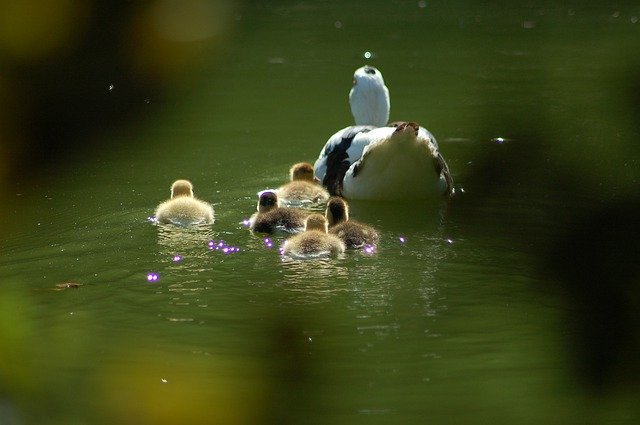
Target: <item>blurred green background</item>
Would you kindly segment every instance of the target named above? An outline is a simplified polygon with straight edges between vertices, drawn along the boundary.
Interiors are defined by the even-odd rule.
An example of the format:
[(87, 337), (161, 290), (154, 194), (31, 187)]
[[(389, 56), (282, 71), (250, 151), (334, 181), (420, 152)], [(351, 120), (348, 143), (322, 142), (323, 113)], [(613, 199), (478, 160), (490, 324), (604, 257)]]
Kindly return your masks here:
[[(638, 423), (640, 323), (638, 191), (640, 116), (640, 6), (637, 2), (485, 1), (148, 1), (0, 1), (0, 424), (190, 423), (496, 423)], [(434, 133), (454, 175), (457, 193), (449, 202), (426, 204), (352, 203), (353, 216), (376, 226), (382, 234), (381, 248), (373, 257), (357, 252), (327, 262), (285, 262), (240, 224), (255, 208), (256, 191), (282, 184), (293, 161), (314, 161), (329, 135), (352, 122), (347, 101), (353, 71), (367, 62), (381, 69), (391, 93), (391, 120), (415, 120)], [(146, 221), (176, 178), (191, 178), (198, 196), (214, 204), (217, 224), (206, 230), (159, 228)], [(211, 239), (241, 246), (241, 253), (227, 256), (206, 249)], [(145, 278), (151, 271), (161, 277), (155, 284)]]

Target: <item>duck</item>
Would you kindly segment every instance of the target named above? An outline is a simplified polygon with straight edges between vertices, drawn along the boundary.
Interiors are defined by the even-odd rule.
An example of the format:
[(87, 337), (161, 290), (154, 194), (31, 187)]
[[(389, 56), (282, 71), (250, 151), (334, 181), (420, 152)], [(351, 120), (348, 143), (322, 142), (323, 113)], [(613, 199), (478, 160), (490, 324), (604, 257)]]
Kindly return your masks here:
[(280, 231), (295, 233), (303, 231), (306, 217), (311, 213), (301, 209), (284, 207), (279, 206), (279, 199), (275, 190), (265, 190), (258, 193), (258, 198), (257, 211), (249, 218), (249, 227), (252, 231), (264, 233), (276, 233)]
[(398, 121), (388, 124), (390, 109), (390, 97), (381, 72), (373, 66), (365, 65), (355, 71), (349, 101), (355, 125), (341, 129), (328, 139), (314, 164), (314, 175), (327, 188), (329, 193), (349, 199), (374, 200), (400, 200), (427, 199), (436, 196), (450, 196), (453, 192), (453, 180), (449, 168), (440, 151), (436, 139), (427, 129), (412, 121)]
[(313, 165), (307, 162), (300, 162), (293, 165), (289, 170), (290, 178), (289, 182), (279, 187), (276, 191), (281, 203), (289, 205), (298, 205), (308, 203), (324, 203), (329, 199), (329, 194), (319, 181), (314, 178), (314, 169)]
[(325, 217), (318, 213), (313, 213), (306, 218), (305, 223), (305, 231), (289, 238), (284, 243), (282, 249), (282, 254), (288, 256), (296, 258), (304, 258), (326, 256), (344, 253), (346, 248), (344, 242), (336, 236), (328, 233), (328, 223)]
[(183, 226), (206, 224), (212, 224), (214, 221), (214, 209), (210, 204), (195, 197), (193, 190), (193, 184), (188, 180), (184, 179), (180, 179), (173, 182), (170, 189), (171, 193), (171, 198), (158, 205), (155, 212), (156, 221), (161, 224), (171, 224)]
[(345, 244), (348, 249), (359, 249), (367, 246), (376, 247), (379, 240), (379, 234), (374, 228), (366, 224), (353, 220), (349, 219), (349, 208), (347, 203), (342, 197), (333, 196), (328, 201), (326, 207), (325, 215), (329, 228), (329, 233), (338, 236)]

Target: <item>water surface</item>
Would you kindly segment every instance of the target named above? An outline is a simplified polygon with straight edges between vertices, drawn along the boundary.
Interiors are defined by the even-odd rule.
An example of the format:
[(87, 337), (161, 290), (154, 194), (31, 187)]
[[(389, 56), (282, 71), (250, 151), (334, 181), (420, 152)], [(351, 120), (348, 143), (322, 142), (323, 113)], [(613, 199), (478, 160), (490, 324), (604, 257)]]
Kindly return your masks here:
[[(494, 173), (500, 177), (502, 151), (533, 142), (522, 137), (539, 118), (562, 126), (539, 129), (539, 135), (570, 134), (568, 145), (544, 146), (545, 160), (532, 180), (548, 173), (543, 164), (576, 164), (576, 174), (585, 168), (569, 154), (576, 138), (592, 143), (583, 119), (591, 119), (605, 133), (608, 116), (591, 104), (604, 96), (590, 87), (601, 83), (638, 31), (638, 7), (574, 7), (544, 3), (505, 8), (484, 4), (417, 2), (372, 2), (364, 20), (361, 4), (284, 2), (246, 5), (237, 10), (235, 31), (223, 47), (169, 96), (151, 101), (144, 117), (109, 131), (106, 142), (44, 184), (15, 187), (2, 218), (16, 225), (2, 237), (0, 324), (0, 416), (26, 423), (439, 423), (636, 423), (638, 411), (631, 402), (638, 393), (625, 390), (592, 398), (571, 365), (566, 306), (552, 289), (530, 244), (554, 236), (563, 226), (549, 219), (549, 210), (572, 196), (516, 175), (496, 180), (495, 192), (483, 202), (468, 202), (476, 190), (483, 152), (497, 152)], [(287, 261), (277, 252), (283, 236), (273, 237), (273, 248), (241, 224), (255, 209), (257, 191), (282, 184), (293, 161), (314, 161), (328, 136), (351, 121), (346, 99), (353, 70), (367, 62), (381, 68), (392, 94), (392, 119), (414, 119), (433, 131), (454, 174), (458, 193), (452, 200), (408, 203), (352, 202), (352, 217), (375, 226), (381, 233), (380, 248), (372, 254), (352, 250), (340, 258), (311, 261)], [(172, 180), (191, 178), (197, 196), (214, 204), (216, 224), (198, 230), (159, 226), (149, 220), (156, 205), (167, 197)], [(599, 158), (585, 184), (596, 181), (608, 158)], [(241, 248), (228, 255), (209, 246), (210, 240)], [(59, 290), (58, 283), (78, 283), (79, 287)], [(588, 118), (569, 119), (578, 110)]]

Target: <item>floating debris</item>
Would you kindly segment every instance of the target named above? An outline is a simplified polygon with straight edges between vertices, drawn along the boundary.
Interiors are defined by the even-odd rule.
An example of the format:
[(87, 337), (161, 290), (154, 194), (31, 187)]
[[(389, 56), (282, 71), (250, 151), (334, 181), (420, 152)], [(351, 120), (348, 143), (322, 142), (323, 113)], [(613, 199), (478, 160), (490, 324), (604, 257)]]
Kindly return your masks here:
[(51, 290), (58, 291), (62, 291), (68, 289), (78, 289), (82, 284), (74, 282), (62, 282), (64, 283), (60, 283), (56, 284), (54, 288), (50, 288)]

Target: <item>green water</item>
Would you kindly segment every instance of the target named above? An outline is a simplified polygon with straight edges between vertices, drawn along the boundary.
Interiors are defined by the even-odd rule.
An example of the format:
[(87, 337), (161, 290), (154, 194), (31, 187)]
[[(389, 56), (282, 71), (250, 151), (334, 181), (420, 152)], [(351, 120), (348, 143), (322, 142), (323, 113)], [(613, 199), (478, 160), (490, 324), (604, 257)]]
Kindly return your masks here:
[[(223, 44), (166, 97), (151, 100), (141, 116), (109, 131), (92, 150), (59, 165), (54, 179), (14, 188), (3, 209), (5, 225), (0, 262), (0, 423), (116, 423), (529, 424), (636, 423), (638, 390), (618, 389), (594, 396), (572, 366), (567, 308), (539, 269), (528, 240), (554, 235), (562, 225), (550, 220), (548, 204), (567, 199), (564, 187), (550, 194), (548, 185), (536, 183), (548, 163), (574, 168), (567, 173), (585, 174), (587, 193), (625, 152), (622, 148), (585, 165), (600, 144), (589, 133), (605, 134), (615, 127), (618, 140), (636, 132), (608, 119), (622, 119), (609, 106), (604, 81), (614, 80), (618, 69), (627, 70), (627, 49), (640, 39), (639, 6), (609, 5), (589, 8), (542, 2), (504, 8), (498, 5), (457, 2), (393, 2), (351, 3), (329, 2), (252, 3), (236, 9), (235, 26)], [(434, 133), (453, 173), (458, 194), (450, 201), (399, 204), (352, 202), (352, 217), (375, 226), (381, 233), (380, 248), (372, 256), (355, 250), (338, 259), (288, 262), (240, 223), (254, 211), (257, 191), (284, 183), (292, 162), (314, 161), (329, 135), (352, 122), (346, 101), (353, 71), (366, 62), (381, 68), (391, 92), (391, 119), (415, 119)], [(543, 118), (547, 124), (537, 134), (567, 141), (545, 147), (544, 163), (526, 184), (515, 177), (482, 202), (465, 202), (474, 195), (483, 152), (502, 148), (490, 139), (504, 137), (509, 146), (529, 146), (519, 136)], [(190, 178), (197, 196), (214, 204), (217, 222), (204, 230), (159, 227), (147, 220), (176, 178)], [(617, 183), (637, 174), (637, 160), (607, 176)], [(208, 249), (209, 240), (224, 240), (242, 251), (228, 255)], [(82, 285), (54, 291), (63, 281)], [(576, 140), (586, 143), (574, 157)], [(158, 274), (158, 281), (148, 282), (148, 273)]]

